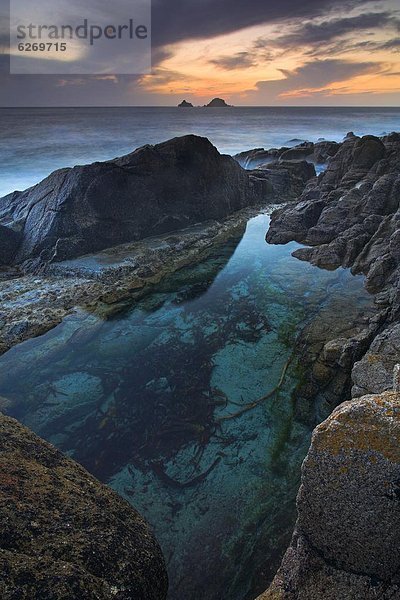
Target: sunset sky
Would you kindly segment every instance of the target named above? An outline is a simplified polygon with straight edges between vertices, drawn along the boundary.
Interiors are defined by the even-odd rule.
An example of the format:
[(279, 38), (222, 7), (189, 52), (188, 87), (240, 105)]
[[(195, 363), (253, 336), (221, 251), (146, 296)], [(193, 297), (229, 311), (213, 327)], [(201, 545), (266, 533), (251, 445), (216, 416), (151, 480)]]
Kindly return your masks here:
[[(139, 76), (113, 75), (113, 61), (104, 57), (103, 74), (94, 76), (8, 75), (8, 10), (6, 0), (0, 0), (3, 14), (0, 42), (2, 41), (0, 100), (1, 106), (70, 105), (175, 105), (184, 98), (196, 104), (202, 104), (217, 95), (236, 105), (366, 105), (398, 106), (400, 102), (400, 4), (398, 0), (302, 0), (154, 0), (152, 14), (153, 69), (151, 74)], [(86, 0), (86, 14), (90, 14), (90, 5), (100, 0)], [(109, 1), (110, 12), (115, 13), (115, 5)]]

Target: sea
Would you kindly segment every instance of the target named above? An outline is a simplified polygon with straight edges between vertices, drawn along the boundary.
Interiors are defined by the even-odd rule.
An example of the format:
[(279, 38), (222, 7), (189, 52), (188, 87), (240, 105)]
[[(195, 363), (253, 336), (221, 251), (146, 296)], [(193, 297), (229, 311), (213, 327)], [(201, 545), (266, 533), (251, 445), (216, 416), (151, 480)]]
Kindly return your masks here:
[(55, 169), (115, 158), (146, 144), (155, 144), (177, 136), (195, 134), (206, 137), (223, 153), (232, 155), (251, 148), (291, 146), (302, 141), (315, 141), (322, 139), (340, 141), (350, 130), (359, 135), (371, 134), (380, 136), (392, 131), (400, 131), (400, 108), (265, 107), (202, 108), (185, 109), (172, 107), (118, 107), (108, 108), (0, 108), (0, 197), (16, 190), (24, 190), (41, 180)]

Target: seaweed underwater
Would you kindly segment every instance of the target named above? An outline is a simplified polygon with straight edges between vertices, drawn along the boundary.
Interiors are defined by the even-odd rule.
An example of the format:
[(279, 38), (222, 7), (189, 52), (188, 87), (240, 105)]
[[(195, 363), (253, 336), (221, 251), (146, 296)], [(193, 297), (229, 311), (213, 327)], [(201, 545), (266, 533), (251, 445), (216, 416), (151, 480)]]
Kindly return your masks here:
[[(151, 523), (167, 557), (171, 581), (171, 599), (206, 597), (215, 600), (225, 594), (234, 600), (253, 597), (271, 578), (288, 543), (295, 516), (294, 504), (302, 459), (306, 452), (314, 422), (297, 419), (294, 393), (304, 377), (301, 362), (303, 347), (297, 343), (308, 324), (335, 321), (345, 302), (349, 313), (367, 311), (371, 301), (358, 280), (343, 270), (327, 273), (291, 257), (295, 244), (279, 247), (268, 246), (264, 240), (269, 218), (263, 214), (249, 221), (245, 235), (219, 246), (201, 263), (180, 270), (153, 289), (150, 294), (105, 320), (92, 313), (78, 313), (44, 336), (24, 343), (0, 358), (0, 394), (10, 400), (8, 411), (84, 465), (92, 474), (111, 485), (131, 502)], [(239, 574), (234, 566), (239, 560), (243, 566)]]

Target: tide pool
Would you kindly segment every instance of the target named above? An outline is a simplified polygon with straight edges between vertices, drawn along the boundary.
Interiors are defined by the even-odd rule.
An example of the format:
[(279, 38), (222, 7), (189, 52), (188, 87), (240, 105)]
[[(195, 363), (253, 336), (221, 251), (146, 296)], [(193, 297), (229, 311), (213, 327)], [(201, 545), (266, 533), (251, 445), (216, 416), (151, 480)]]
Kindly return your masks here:
[[(287, 546), (295, 519), (295, 499), (299, 484), (301, 463), (308, 449), (312, 425), (296, 419), (296, 386), (303, 377), (295, 345), (299, 334), (310, 322), (316, 321), (329, 339), (336, 334), (331, 324), (344, 318), (362, 322), (373, 312), (372, 298), (363, 290), (363, 277), (353, 277), (348, 270), (324, 271), (297, 260), (290, 255), (299, 245), (271, 246), (264, 241), (270, 217), (262, 213), (248, 222), (245, 234), (217, 248), (203, 263), (180, 270), (155, 288), (151, 294), (108, 320), (81, 309), (47, 334), (19, 345), (0, 357), (0, 409), (21, 421), (79, 462), (132, 503), (149, 520), (164, 551), (170, 575), (170, 600), (242, 600), (254, 598), (269, 582)], [(324, 417), (319, 406), (316, 419)]]

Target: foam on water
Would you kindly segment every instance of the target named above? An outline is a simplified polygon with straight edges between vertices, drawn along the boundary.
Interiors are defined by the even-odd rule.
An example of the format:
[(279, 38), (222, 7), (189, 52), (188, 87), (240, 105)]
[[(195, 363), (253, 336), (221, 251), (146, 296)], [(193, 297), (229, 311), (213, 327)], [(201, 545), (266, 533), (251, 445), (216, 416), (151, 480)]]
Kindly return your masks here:
[(0, 197), (17, 189), (22, 190), (38, 182), (55, 169), (109, 159), (128, 153), (139, 146), (161, 142), (173, 137), (191, 133), (207, 137), (223, 153), (234, 154), (244, 150), (260, 147), (268, 148), (293, 145), (304, 140), (316, 141), (323, 137), (329, 140), (341, 141), (348, 131), (354, 130), (357, 135), (373, 134), (380, 135), (400, 128), (400, 108), (354, 108), (296, 107), (211, 109), (143, 108), (58, 108), (0, 109), (0, 162), (1, 166)]

